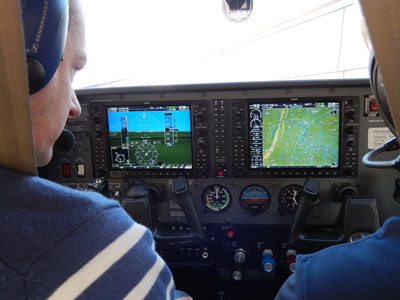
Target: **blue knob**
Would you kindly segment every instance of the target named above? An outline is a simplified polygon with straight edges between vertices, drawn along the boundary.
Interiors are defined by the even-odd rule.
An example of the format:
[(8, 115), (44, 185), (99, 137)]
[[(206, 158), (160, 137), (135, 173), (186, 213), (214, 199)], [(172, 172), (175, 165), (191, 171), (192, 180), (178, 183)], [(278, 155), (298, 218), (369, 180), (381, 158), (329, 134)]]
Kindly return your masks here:
[(265, 251), (265, 253), (263, 256), (261, 264), (261, 267), (264, 271), (269, 273), (275, 271), (276, 267), (276, 262), (274, 258), (273, 259), (273, 255), (272, 251)]

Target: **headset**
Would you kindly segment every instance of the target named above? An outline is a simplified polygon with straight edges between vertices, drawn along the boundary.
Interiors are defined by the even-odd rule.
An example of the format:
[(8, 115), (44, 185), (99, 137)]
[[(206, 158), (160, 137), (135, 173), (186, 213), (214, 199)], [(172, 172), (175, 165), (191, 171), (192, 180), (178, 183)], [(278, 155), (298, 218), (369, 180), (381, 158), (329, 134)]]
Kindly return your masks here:
[(67, 35), (68, 27), (68, 0), (21, 0), (22, 17), (25, 41), (25, 49), (28, 71), (29, 91), (31, 95), (37, 92), (46, 86), (54, 75), (60, 63), (63, 58)]
[(374, 94), (380, 111), (386, 124), (391, 131), (396, 137), (393, 138), (385, 143), (381, 146), (369, 152), (364, 156), (362, 161), (365, 166), (375, 168), (394, 168), (400, 170), (400, 156), (393, 160), (389, 161), (372, 161), (371, 159), (376, 156), (384, 152), (396, 150), (400, 148), (399, 142), (392, 117), (390, 112), (388, 100), (385, 89), (382, 76), (375, 58), (374, 52), (372, 50), (371, 53), (369, 67), (370, 83), (372, 91)]

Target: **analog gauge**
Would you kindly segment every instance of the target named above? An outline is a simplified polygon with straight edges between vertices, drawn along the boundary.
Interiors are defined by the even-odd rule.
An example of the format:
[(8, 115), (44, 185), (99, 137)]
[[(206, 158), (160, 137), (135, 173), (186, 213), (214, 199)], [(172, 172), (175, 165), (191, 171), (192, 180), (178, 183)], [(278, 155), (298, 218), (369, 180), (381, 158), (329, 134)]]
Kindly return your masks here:
[(267, 210), (270, 204), (270, 196), (268, 192), (264, 187), (256, 185), (251, 185), (243, 190), (240, 197), (240, 203), (242, 208), (246, 211), (252, 214), (258, 214), (263, 212)]
[(224, 187), (220, 185), (216, 184), (216, 185), (209, 186), (209, 187), (205, 189), (202, 195), (202, 199), (203, 203), (206, 207), (208, 209), (213, 212), (217, 213), (221, 213), (229, 207), (231, 203), (231, 197), (229, 191)]
[(294, 185), (289, 185), (284, 188), (283, 188), (278, 197), (278, 201), (281, 209), (282, 208), (286, 213), (293, 213), (296, 211), (300, 197), (303, 188), (301, 185), (293, 184)]

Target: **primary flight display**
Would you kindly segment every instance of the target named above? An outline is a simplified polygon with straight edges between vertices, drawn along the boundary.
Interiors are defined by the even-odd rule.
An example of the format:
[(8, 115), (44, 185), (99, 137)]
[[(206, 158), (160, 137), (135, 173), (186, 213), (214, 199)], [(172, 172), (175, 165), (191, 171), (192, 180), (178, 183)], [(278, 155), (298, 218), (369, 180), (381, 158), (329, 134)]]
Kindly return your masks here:
[(109, 141), (111, 153), (112, 169), (192, 169), (192, 156), (190, 112), (190, 108), (187, 104), (178, 106), (118, 107), (110, 107), (107, 109), (108, 121)]
[(338, 168), (339, 164), (340, 111), (340, 102), (317, 102), (278, 103), (264, 103), (250, 104), (249, 108), (250, 132), (250, 165), (252, 169), (263, 168)]

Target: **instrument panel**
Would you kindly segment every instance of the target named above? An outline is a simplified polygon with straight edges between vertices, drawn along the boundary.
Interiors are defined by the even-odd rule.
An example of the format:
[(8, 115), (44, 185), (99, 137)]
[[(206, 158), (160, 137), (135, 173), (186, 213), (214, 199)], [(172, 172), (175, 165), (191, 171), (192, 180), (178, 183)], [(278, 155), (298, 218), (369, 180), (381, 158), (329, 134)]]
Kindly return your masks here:
[[(242, 272), (241, 280), (263, 279), (274, 280), (271, 271), (259, 270), (260, 261), (270, 254), (277, 262), (274, 271), (288, 273), (294, 268), (286, 263), (293, 260), (293, 253), (300, 251), (287, 244), (290, 226), (299, 203), (304, 182), (309, 176), (319, 181), (319, 203), (311, 209), (305, 225), (309, 228), (328, 233), (337, 227), (346, 194), (369, 195), (376, 200), (381, 223), (392, 215), (400, 214), (400, 207), (392, 198), (397, 172), (393, 170), (371, 169), (362, 166), (361, 159), (368, 151), (384, 142), (389, 133), (376, 108), (367, 80), (336, 80), (198, 85), (84, 90), (77, 92), (82, 108), (81, 117), (68, 121), (67, 128), (73, 132), (76, 140), (74, 148), (70, 153), (55, 153), (52, 162), (43, 172), (47, 178), (71, 187), (86, 190), (101, 187), (105, 181), (108, 186), (102, 190), (107, 196), (119, 202), (137, 220), (153, 230), (160, 229), (182, 234), (191, 230), (187, 217), (176, 200), (174, 189), (174, 179), (182, 176), (186, 178), (191, 193), (194, 210), (204, 231), (205, 239), (201, 244), (192, 245), (172, 244), (157, 248), (171, 266), (218, 266), (219, 277), (225, 280), (232, 280), (233, 273)], [(149, 191), (149, 201), (134, 196), (135, 186), (140, 180)]]

